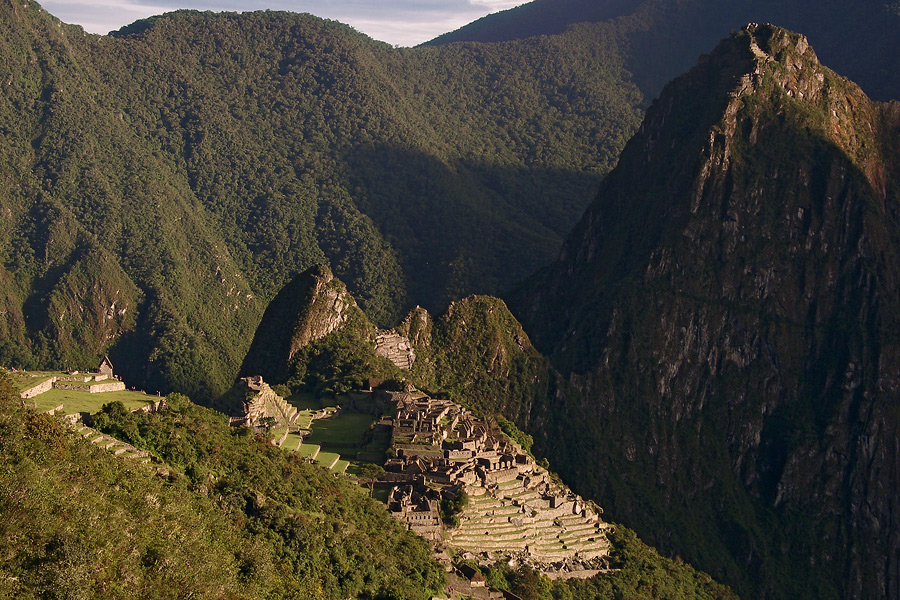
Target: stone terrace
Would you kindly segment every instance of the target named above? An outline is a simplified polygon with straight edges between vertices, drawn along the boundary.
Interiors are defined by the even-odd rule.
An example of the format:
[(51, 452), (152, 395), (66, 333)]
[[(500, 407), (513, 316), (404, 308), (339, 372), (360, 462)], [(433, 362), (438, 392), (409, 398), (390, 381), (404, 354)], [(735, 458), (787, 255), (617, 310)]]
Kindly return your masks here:
[(438, 502), (442, 496), (455, 494), (463, 488), (471, 500), (460, 516), (460, 527), (442, 534), (446, 545), (482, 555), (486, 559), (500, 555), (514, 557), (541, 570), (559, 576), (566, 576), (567, 568), (576, 566), (579, 572), (603, 567), (609, 548), (605, 528), (595, 506), (585, 502), (566, 488), (550, 482), (549, 475), (502, 432), (496, 424), (476, 417), (456, 403), (398, 392), (391, 397), (396, 407), (393, 416), (382, 420), (392, 427), (392, 447), (397, 455), (386, 462), (383, 484), (394, 484), (390, 494), (389, 511), (415, 532), (427, 520), (429, 539), (439, 540), (433, 529), (439, 522)]
[(547, 496), (539, 490), (547, 487), (543, 482), (533, 487), (526, 487), (524, 478), (520, 477), (490, 489), (478, 484), (465, 487), (471, 501), (461, 515), (460, 526), (446, 535), (447, 545), (478, 553), (520, 554), (533, 564), (546, 565), (568, 561), (588, 562), (608, 555), (609, 543), (605, 534), (606, 525), (593, 510), (587, 507), (575, 496)]

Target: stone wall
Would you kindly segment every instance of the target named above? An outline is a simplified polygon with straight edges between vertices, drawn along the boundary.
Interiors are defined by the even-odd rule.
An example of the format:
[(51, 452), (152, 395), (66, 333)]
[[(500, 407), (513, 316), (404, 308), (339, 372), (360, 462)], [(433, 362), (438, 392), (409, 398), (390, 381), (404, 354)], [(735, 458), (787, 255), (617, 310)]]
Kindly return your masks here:
[(493, 483), (501, 483), (514, 480), (518, 477), (519, 473), (518, 468), (512, 468), (508, 469), (503, 469), (486, 472), (484, 477), (485, 485), (489, 485)]
[(449, 460), (460, 459), (468, 459), (473, 458), (474, 452), (470, 450), (444, 450), (444, 457)]
[(20, 393), (20, 398), (25, 399), (29, 399), (50, 390), (55, 382), (55, 378), (51, 378), (41, 383), (21, 392)]
[(97, 393), (117, 391), (122, 391), (126, 389), (124, 382), (117, 381), (115, 382), (103, 383), (90, 385), (89, 393)]
[[(106, 375), (87, 374), (75, 376), (53, 377), (37, 385), (20, 392), (20, 398), (28, 399), (48, 391), (53, 388), (57, 389), (97, 393), (126, 390), (124, 382), (118, 381), (107, 381)], [(90, 383), (93, 381), (104, 381), (104, 383)]]
[(99, 393), (126, 390), (124, 382), (93, 383), (95, 384), (56, 381), (53, 385), (54, 388), (59, 389), (95, 393)]

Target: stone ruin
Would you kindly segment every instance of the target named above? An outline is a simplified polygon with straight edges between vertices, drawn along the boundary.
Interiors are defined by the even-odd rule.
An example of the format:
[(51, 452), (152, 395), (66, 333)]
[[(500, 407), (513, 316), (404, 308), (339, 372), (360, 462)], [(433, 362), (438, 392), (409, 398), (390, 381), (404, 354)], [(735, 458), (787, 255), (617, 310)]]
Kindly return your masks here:
[(376, 337), (376, 346), (375, 350), (376, 354), (385, 358), (392, 362), (398, 368), (407, 370), (411, 369), (415, 361), (416, 357), (415, 353), (409, 340), (403, 336), (392, 330), (390, 331), (380, 331)]
[[(383, 417), (382, 424), (391, 426), (393, 455), (384, 465), (386, 473), (379, 483), (391, 486), (389, 510), (410, 529), (433, 541), (441, 537), (446, 545), (481, 554), (488, 563), (501, 556), (529, 565), (554, 577), (584, 577), (606, 566), (609, 544), (605, 531), (607, 526), (600, 518), (600, 509), (559, 484), (493, 422), (480, 418), (453, 402), (407, 393), (392, 393), (391, 397), (395, 408), (392, 415)], [(460, 526), (450, 531), (436, 532), (440, 525), (439, 500), (444, 494), (456, 495), (463, 489), (470, 501), (460, 516)]]
[(396, 518), (406, 523), (408, 529), (427, 540), (442, 541), (442, 527), (440, 518), (439, 499), (434, 497), (425, 486), (395, 486), (390, 490), (387, 503), (388, 511)]
[(63, 375), (53, 376), (36, 385), (24, 390), (19, 394), (22, 399), (29, 399), (53, 389), (60, 389), (93, 393), (100, 393), (125, 390), (124, 382), (116, 380), (111, 361), (105, 356), (96, 372), (85, 372), (71, 371)]
[(230, 425), (235, 426), (244, 425), (257, 428), (266, 426), (266, 420), (271, 418), (271, 425), (275, 427), (291, 426), (295, 424), (298, 414), (298, 410), (272, 389), (270, 385), (263, 380), (261, 375), (241, 378), (238, 382), (237, 388), (244, 393), (244, 399), (242, 407), (242, 416), (230, 418)]

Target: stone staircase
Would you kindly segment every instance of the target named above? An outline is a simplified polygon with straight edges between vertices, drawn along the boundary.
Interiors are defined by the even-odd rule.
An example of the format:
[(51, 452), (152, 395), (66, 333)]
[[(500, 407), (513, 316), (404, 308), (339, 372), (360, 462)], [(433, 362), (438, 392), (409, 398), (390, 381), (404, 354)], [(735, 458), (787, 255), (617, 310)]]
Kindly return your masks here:
[(148, 451), (138, 449), (129, 444), (112, 437), (80, 423), (73, 425), (74, 431), (84, 439), (104, 449), (115, 456), (136, 460), (141, 463), (150, 463), (153, 459)]

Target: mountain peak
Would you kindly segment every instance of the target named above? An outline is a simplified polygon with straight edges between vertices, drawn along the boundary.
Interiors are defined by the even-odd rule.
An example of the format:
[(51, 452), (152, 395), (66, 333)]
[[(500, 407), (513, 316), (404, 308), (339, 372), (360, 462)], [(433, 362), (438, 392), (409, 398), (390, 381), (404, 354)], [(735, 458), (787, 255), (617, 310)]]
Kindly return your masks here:
[[(805, 576), (833, 585), (834, 597), (867, 597), (849, 583), (856, 571), (886, 582), (897, 576), (895, 566), (873, 567), (898, 538), (889, 535), (857, 554), (854, 540), (879, 538), (880, 523), (896, 510), (898, 480), (875, 475), (896, 456), (871, 449), (892, 444), (880, 422), (895, 422), (897, 352), (894, 344), (900, 311), (896, 289), (900, 249), (898, 130), (898, 106), (870, 101), (858, 87), (821, 65), (805, 37), (774, 26), (751, 24), (724, 40), (692, 70), (666, 86), (565, 245), (557, 262), (530, 282), (514, 304), (536, 346), (570, 379), (572, 401), (592, 406), (590, 415), (554, 424), (565, 431), (585, 423), (627, 423), (636, 441), (599, 449), (597, 473), (617, 472), (632, 488), (587, 475), (580, 482), (597, 497), (616, 497), (608, 509), (628, 523), (655, 519), (629, 495), (645, 486), (658, 486), (662, 500), (656, 514), (674, 511), (686, 496), (698, 514), (724, 515), (716, 503), (723, 494), (735, 494), (755, 510), (741, 526), (743, 539), (735, 547), (761, 549), (702, 565), (715, 574), (740, 564), (793, 562), (790, 551), (775, 549), (774, 537), (807, 539), (800, 530), (814, 522), (823, 535), (797, 554), (816, 557)], [(705, 481), (688, 459), (677, 458), (685, 447), (704, 448), (704, 472), (718, 474)], [(777, 596), (778, 583), (748, 583), (747, 596)], [(693, 532), (702, 528), (687, 517), (680, 527)], [(827, 454), (837, 447), (844, 449), (836, 462)], [(873, 585), (870, 597), (885, 596), (885, 590)], [(733, 533), (719, 530), (710, 539), (723, 539)], [(885, 495), (868, 487), (877, 478)], [(559, 454), (577, 455), (578, 449), (559, 448)], [(600, 441), (607, 432), (583, 435)], [(826, 515), (841, 515), (825, 528)], [(873, 506), (863, 517), (858, 506)], [(781, 521), (777, 532), (765, 524)], [(729, 491), (705, 492), (721, 485)], [(671, 543), (681, 552), (684, 540)]]
[(262, 374), (268, 380), (279, 382), (286, 380), (290, 363), (296, 353), (313, 341), (319, 340), (346, 323), (352, 314), (361, 314), (360, 310), (344, 284), (336, 278), (327, 266), (317, 265), (294, 277), (275, 297), (266, 310), (241, 370), (244, 375)]

